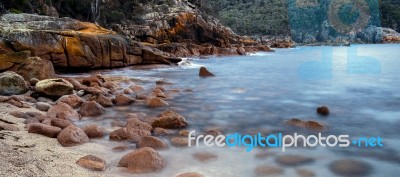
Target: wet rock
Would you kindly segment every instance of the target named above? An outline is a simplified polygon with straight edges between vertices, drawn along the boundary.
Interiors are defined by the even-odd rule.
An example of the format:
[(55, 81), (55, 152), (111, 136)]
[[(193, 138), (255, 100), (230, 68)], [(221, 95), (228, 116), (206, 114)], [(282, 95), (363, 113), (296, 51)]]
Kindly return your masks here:
[(35, 86), (37, 92), (43, 93), (49, 96), (61, 96), (73, 94), (73, 92), (74, 86), (68, 81), (64, 79), (59, 78), (57, 79), (49, 79), (43, 80), (38, 82)]
[(127, 134), (127, 140), (134, 142), (138, 142), (141, 138), (148, 136), (151, 136), (151, 132), (150, 131), (138, 129), (128, 127), (126, 128)]
[(13, 111), (8, 113), (10, 114), (10, 115), (17, 118), (21, 118), (26, 119), (32, 117), (27, 114), (23, 112), (19, 111)]
[(118, 94), (120, 95), (117, 95), (113, 101), (113, 103), (117, 106), (124, 106), (132, 104), (136, 101), (135, 100), (131, 98), (126, 95), (122, 94)]
[(119, 128), (119, 129), (112, 131), (109, 136), (109, 139), (115, 141), (119, 141), (126, 140), (128, 138), (128, 134), (126, 128)]
[(122, 152), (120, 151), (125, 151), (125, 150), (129, 149), (129, 146), (123, 145), (122, 146), (118, 146), (113, 148), (112, 150), (115, 151)]
[(148, 97), (144, 94), (136, 94), (136, 99), (141, 100), (146, 100)]
[(312, 162), (315, 160), (312, 158), (299, 155), (281, 155), (283, 156), (279, 156), (276, 160), (277, 163), (288, 166), (297, 166), (307, 164)]
[(144, 88), (138, 85), (133, 85), (129, 87), (132, 91), (136, 93), (140, 92), (144, 90)]
[(97, 85), (102, 86), (105, 81), (105, 79), (100, 75), (93, 75), (88, 77), (87, 77), (82, 80), (82, 84), (87, 86), (91, 86), (93, 84), (99, 84)]
[(365, 162), (359, 160), (347, 159), (340, 159), (342, 160), (338, 160), (331, 163), (329, 167), (332, 172), (338, 175), (347, 177), (360, 176), (367, 176), (371, 173), (372, 167), (372, 166)]
[(167, 98), (167, 97), (164, 93), (165, 89), (161, 87), (158, 86), (158, 87), (154, 89), (149, 97), (156, 97), (163, 98)]
[(148, 98), (148, 100), (146, 102), (146, 106), (151, 107), (162, 107), (170, 105), (165, 101), (157, 97), (150, 97), (152, 98)]
[(41, 111), (47, 112), (51, 107), (51, 105), (47, 103), (41, 102), (39, 102), (35, 104), (36, 108)]
[(188, 138), (186, 137), (172, 137), (170, 140), (171, 144), (175, 146), (182, 147), (187, 147), (189, 142)]
[(95, 95), (89, 98), (88, 101), (95, 101), (101, 105), (101, 106), (106, 107), (110, 107), (114, 105), (112, 101), (112, 100), (101, 94), (99, 95)]
[(153, 123), (152, 126), (154, 127), (158, 127), (162, 128), (171, 129), (183, 128), (187, 126), (187, 123), (185, 118), (179, 114), (172, 111), (168, 111), (161, 113), (160, 118), (156, 119)]
[(6, 72), (0, 73), (0, 95), (7, 95), (5, 96), (13, 95), (17, 95), (26, 93), (28, 91), (28, 87), (23, 77), (14, 72), (10, 71), (8, 71)]
[(143, 137), (138, 141), (137, 146), (138, 148), (149, 147), (153, 148), (154, 149), (167, 149), (168, 147), (166, 143), (162, 140), (156, 137), (152, 136), (145, 136), (147, 137)]
[(323, 106), (322, 107), (318, 107), (317, 109), (317, 113), (321, 115), (326, 116), (330, 114), (330, 112), (328, 108), (329, 107)]
[(130, 95), (134, 93), (131, 89), (127, 88), (128, 89), (124, 89), (123, 92), (125, 94)]
[(89, 117), (98, 116), (105, 113), (105, 108), (103, 107), (98, 103), (94, 101), (87, 101), (83, 103), (79, 112), (82, 116)]
[(69, 105), (73, 108), (75, 109), (80, 107), (84, 101), (82, 98), (77, 95), (73, 94), (71, 95), (67, 95), (63, 96), (57, 100), (57, 102), (61, 102), (65, 103)]
[(156, 127), (153, 131), (153, 134), (156, 136), (164, 136), (173, 135), (175, 132), (173, 130), (169, 130), (162, 128), (157, 127), (157, 129)]
[(277, 176), (283, 174), (284, 170), (282, 168), (274, 166), (266, 165), (261, 165), (257, 167), (256, 167), (255, 171), (255, 175), (260, 177), (263, 176), (263, 177), (266, 176)]
[(136, 118), (132, 118), (128, 119), (126, 126), (127, 127), (135, 129), (145, 130), (149, 131), (152, 131), (152, 126), (147, 123), (143, 122)]
[(294, 118), (287, 121), (286, 122), (287, 125), (293, 126), (297, 127), (311, 130), (316, 131), (325, 131), (326, 129), (326, 127), (322, 124), (315, 121), (303, 121), (299, 119)]
[(41, 80), (47, 79), (55, 77), (55, 73), (53, 65), (51, 61), (42, 59), (38, 57), (30, 57), (22, 63), (17, 67), (16, 72), (22, 76), (25, 80), (29, 81), (34, 78)]
[(123, 156), (119, 162), (118, 167), (126, 167), (130, 172), (135, 173), (146, 173), (153, 172), (161, 170), (165, 166), (165, 162), (164, 160), (158, 152), (151, 148), (147, 147), (143, 148), (141, 148), (134, 151)]
[(72, 107), (65, 103), (61, 102), (58, 103), (58, 104), (54, 106), (49, 109), (46, 115), (52, 117), (54, 117), (67, 120), (79, 120), (81, 117)]
[(30, 133), (34, 133), (39, 134), (52, 138), (56, 138), (59, 133), (60, 133), (62, 129), (58, 127), (47, 125), (39, 123), (33, 123), (29, 125), (28, 132)]
[(186, 173), (182, 173), (175, 176), (176, 177), (205, 177), (199, 173), (195, 172), (188, 172)]
[(165, 80), (158, 80), (157, 82), (156, 80), (156, 85), (173, 85), (173, 83), (171, 82), (169, 82)]
[(89, 138), (102, 138), (104, 135), (104, 129), (94, 124), (89, 125), (85, 126), (85, 128), (83, 129), (86, 134)]
[(0, 131), (4, 130), (9, 131), (20, 131), (20, 129), (16, 126), (12, 124), (1, 122), (0, 123)]
[(197, 152), (199, 153), (194, 153), (193, 156), (197, 161), (203, 162), (207, 162), (211, 161), (216, 160), (218, 156), (212, 153), (206, 152)]
[(89, 142), (89, 138), (88, 137), (83, 130), (75, 126), (71, 125), (63, 130), (58, 134), (57, 139), (60, 144), (65, 147), (69, 147), (78, 145), (83, 144)]
[(70, 126), (70, 125), (74, 125), (71, 121), (63, 119), (55, 118), (51, 118), (50, 124), (53, 126), (58, 127), (62, 129), (64, 129)]
[(314, 177), (316, 176), (315, 173), (309, 170), (305, 169), (297, 169), (296, 172), (300, 177)]
[(105, 171), (106, 165), (106, 161), (98, 157), (92, 155), (88, 155), (79, 159), (76, 163), (80, 166), (87, 169), (97, 171)]
[(216, 76), (214, 74), (209, 71), (204, 67), (201, 67), (199, 71), (199, 76), (202, 77), (211, 77)]
[(189, 130), (181, 130), (179, 133), (179, 135), (184, 136), (188, 136), (190, 132)]

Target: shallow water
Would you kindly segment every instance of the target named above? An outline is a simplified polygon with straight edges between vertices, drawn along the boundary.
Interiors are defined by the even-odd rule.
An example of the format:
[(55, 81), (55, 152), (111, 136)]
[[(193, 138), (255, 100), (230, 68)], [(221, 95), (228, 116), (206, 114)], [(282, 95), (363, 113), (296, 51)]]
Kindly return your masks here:
[[(300, 47), (293, 49), (278, 49), (273, 53), (259, 53), (248, 56), (220, 57), (205, 59), (190, 59), (181, 67), (149, 70), (139, 70), (123, 69), (103, 72), (103, 74), (126, 76), (144, 80), (139, 84), (149, 88), (154, 87), (154, 81), (164, 79), (175, 84), (165, 88), (182, 90), (190, 89), (194, 92), (181, 92), (169, 101), (170, 107), (166, 108), (148, 109), (138, 103), (124, 108), (112, 108), (101, 118), (87, 118), (77, 124), (82, 126), (89, 123), (95, 122), (105, 127), (111, 127), (111, 122), (117, 120), (126, 121), (125, 114), (129, 112), (143, 112), (150, 116), (155, 116), (171, 107), (184, 116), (189, 122), (188, 130), (204, 131), (216, 127), (222, 129), (225, 134), (233, 133), (282, 132), (289, 134), (296, 132), (307, 134), (314, 133), (288, 126), (282, 122), (292, 118), (298, 118), (304, 120), (313, 120), (323, 123), (329, 129), (323, 134), (347, 134), (351, 137), (362, 137), (379, 136), (383, 139), (384, 147), (376, 148), (359, 148), (352, 146), (348, 148), (292, 148), (283, 153), (280, 149), (257, 148), (247, 153), (244, 148), (208, 148), (204, 147), (194, 148), (172, 148), (160, 152), (167, 162), (167, 167), (160, 172), (139, 176), (173, 176), (181, 172), (198, 172), (208, 176), (254, 176), (254, 169), (259, 165), (280, 166), (274, 161), (278, 155), (299, 154), (314, 158), (315, 162), (294, 167), (283, 167), (284, 173), (280, 176), (297, 176), (295, 171), (300, 168), (312, 171), (318, 176), (337, 176), (329, 170), (329, 164), (337, 159), (346, 158), (362, 159), (373, 167), (369, 176), (379, 177), (396, 176), (400, 173), (400, 157), (398, 145), (400, 145), (400, 95), (399, 91), (400, 85), (400, 45), (385, 44), (387, 45), (354, 45), (350, 47)], [(111, 166), (116, 166), (120, 157), (128, 152), (116, 153), (111, 151), (118, 143), (111, 143), (105, 139), (94, 141), (105, 147), (109, 147)], [(218, 155), (217, 160), (205, 163), (197, 161), (192, 157), (192, 153), (206, 151)], [(205, 66), (218, 77), (204, 78), (197, 77), (199, 66)], [(316, 106), (327, 105), (332, 113), (327, 117), (318, 116), (315, 112)], [(254, 158), (256, 154), (264, 151), (273, 152), (273, 155), (262, 160)], [(124, 175), (130, 175), (116, 168), (109, 168), (108, 171)]]

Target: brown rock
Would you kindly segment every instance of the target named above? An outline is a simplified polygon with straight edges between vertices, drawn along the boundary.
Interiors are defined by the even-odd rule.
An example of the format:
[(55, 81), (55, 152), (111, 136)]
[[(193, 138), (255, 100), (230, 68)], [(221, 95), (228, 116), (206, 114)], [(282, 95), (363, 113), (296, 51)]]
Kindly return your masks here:
[(156, 127), (158, 128), (154, 128), (153, 133), (155, 136), (164, 136), (173, 135), (175, 132), (173, 130), (169, 130), (162, 128)]
[(330, 111), (329, 111), (328, 107), (324, 106), (320, 107), (317, 108), (317, 113), (321, 115), (325, 116), (329, 115)]
[(16, 126), (15, 125), (6, 123), (0, 122), (0, 132), (1, 130), (12, 131), (20, 131), (20, 129)]
[(67, 120), (79, 120), (81, 117), (72, 107), (65, 103), (61, 102), (58, 103), (58, 104), (54, 106), (49, 109), (46, 115), (52, 117), (54, 117)]
[(315, 160), (311, 158), (299, 155), (284, 155), (280, 156), (275, 160), (279, 163), (283, 165), (290, 166), (295, 166), (302, 165), (313, 162)]
[(94, 101), (87, 101), (83, 103), (81, 109), (80, 108), (79, 113), (83, 116), (91, 117), (96, 116), (98, 116), (105, 113), (105, 108), (103, 107), (98, 103)]
[(172, 111), (168, 111), (161, 113), (160, 118), (156, 119), (153, 123), (152, 126), (154, 127), (158, 127), (162, 128), (171, 129), (182, 128), (187, 126), (187, 123), (185, 118), (179, 114)]
[(151, 97), (149, 98), (148, 98), (146, 102), (146, 106), (151, 107), (162, 107), (170, 105), (165, 101), (157, 97)]
[(195, 172), (188, 172), (186, 173), (182, 173), (175, 176), (176, 177), (205, 177), (199, 173)]
[(71, 125), (60, 132), (57, 137), (58, 142), (63, 146), (68, 147), (74, 146), (89, 142), (89, 138), (88, 137), (83, 130), (75, 126)]
[(133, 85), (129, 87), (132, 91), (136, 93), (140, 92), (144, 90), (144, 88), (138, 85)]
[(286, 124), (293, 126), (295, 126), (301, 128), (307, 129), (315, 131), (325, 131), (326, 129), (326, 127), (320, 123), (319, 123), (315, 121), (304, 121), (297, 119), (291, 119), (287, 121)]
[(39, 102), (35, 104), (37, 109), (41, 111), (47, 112), (51, 107), (51, 105), (47, 103), (41, 102)]
[(76, 163), (80, 166), (87, 169), (97, 171), (105, 171), (106, 165), (106, 161), (98, 157), (91, 155), (87, 155), (87, 156), (80, 158)]
[(127, 134), (127, 140), (134, 142), (138, 142), (142, 137), (151, 136), (151, 132), (146, 130), (142, 130), (128, 127), (126, 128)]
[(41, 123), (40, 122), (37, 118), (30, 117), (26, 119), (25, 118), (24, 124)]
[(129, 95), (134, 93), (131, 89), (127, 88), (123, 90), (123, 93)]
[(29, 82), (31, 86), (35, 86), (37, 82), (38, 83), (40, 80), (36, 78), (32, 78), (32, 80), (31, 78)]
[(194, 153), (193, 156), (195, 159), (201, 162), (207, 162), (211, 161), (216, 160), (218, 156), (212, 153), (206, 152), (197, 152), (199, 153)]
[(58, 102), (62, 102), (67, 104), (71, 106), (71, 107), (75, 109), (81, 106), (84, 101), (82, 98), (74, 94), (72, 95), (67, 95), (63, 96), (56, 101)]
[(105, 81), (105, 79), (100, 75), (94, 75), (90, 76), (86, 78), (83, 79), (82, 82), (83, 85), (90, 86), (94, 83), (99, 84), (97, 85), (102, 86)]
[(167, 149), (168, 147), (166, 143), (160, 139), (156, 137), (152, 136), (145, 136), (147, 137), (143, 137), (138, 141), (137, 146), (138, 148), (149, 147), (153, 148), (154, 149)]
[(25, 113), (31, 117), (36, 117), (45, 116), (43, 114), (39, 112), (34, 112), (30, 111)]
[(130, 128), (143, 130), (152, 131), (152, 126), (147, 123), (143, 122), (136, 118), (129, 118), (127, 122), (126, 127), (130, 127)]
[(26, 119), (32, 117), (27, 114), (23, 112), (17, 111), (13, 111), (8, 113), (10, 114), (10, 115), (17, 118), (21, 118)]
[(116, 106), (124, 106), (132, 104), (136, 101), (135, 100), (123, 94), (118, 94), (120, 95), (117, 95), (113, 101)]
[(283, 174), (284, 170), (282, 168), (273, 166), (266, 165), (262, 165), (257, 167), (256, 167), (255, 171), (255, 175), (258, 176), (275, 176)]
[(118, 146), (113, 148), (112, 150), (115, 151), (122, 152), (120, 151), (125, 151), (125, 150), (129, 149), (129, 146), (123, 145), (122, 146)]
[(172, 137), (170, 140), (171, 144), (175, 146), (182, 147), (188, 147), (189, 143), (188, 145), (189, 141), (187, 137)]
[(110, 101), (112, 100), (108, 98), (101, 94), (100, 95), (96, 95), (91, 97), (91, 98), (88, 99), (88, 101), (95, 101), (101, 105), (101, 106), (106, 107), (110, 107), (114, 105), (112, 101)]
[(118, 167), (124, 167), (128, 168), (129, 171), (133, 173), (146, 173), (153, 172), (161, 170), (165, 166), (165, 162), (161, 155), (153, 149), (148, 147), (144, 147), (146, 148), (141, 148), (134, 151), (123, 156), (119, 162)]
[(49, 60), (45, 60), (38, 57), (30, 57), (22, 63), (17, 67), (16, 72), (22, 76), (25, 80), (29, 81), (34, 78), (41, 80), (49, 79), (55, 77), (55, 72), (53, 66), (53, 65)]
[(110, 133), (109, 138), (110, 140), (119, 141), (126, 140), (128, 138), (128, 134), (126, 128), (122, 128), (115, 130)]
[(309, 170), (305, 169), (297, 169), (296, 172), (300, 177), (314, 177), (316, 176), (315, 173)]
[(75, 125), (69, 120), (62, 119), (56, 118), (51, 118), (51, 120), (50, 124), (53, 126), (58, 127), (62, 129), (64, 129), (70, 126), (71, 125)]
[(214, 74), (209, 71), (204, 67), (201, 67), (199, 72), (199, 76), (202, 77), (211, 77), (216, 76)]
[(104, 132), (103, 128), (100, 127), (94, 124), (89, 125), (85, 126), (85, 128), (83, 129), (85, 133), (86, 133), (89, 138), (102, 138), (104, 136)]
[(68, 81), (67, 80), (58, 78), (59, 79), (47, 79), (39, 81), (35, 86), (37, 92), (43, 93), (50, 96), (60, 96), (69, 95), (73, 93), (74, 86)]
[(371, 173), (372, 167), (372, 166), (365, 162), (357, 160), (349, 159), (340, 159), (342, 160), (338, 160), (331, 163), (329, 167), (332, 172), (338, 175), (347, 177), (354, 176), (367, 176)]
[(60, 133), (62, 129), (61, 128), (52, 126), (39, 123), (32, 123), (34, 124), (30, 124), (28, 130), (29, 133), (34, 133), (39, 134), (52, 138), (56, 138), (59, 133)]

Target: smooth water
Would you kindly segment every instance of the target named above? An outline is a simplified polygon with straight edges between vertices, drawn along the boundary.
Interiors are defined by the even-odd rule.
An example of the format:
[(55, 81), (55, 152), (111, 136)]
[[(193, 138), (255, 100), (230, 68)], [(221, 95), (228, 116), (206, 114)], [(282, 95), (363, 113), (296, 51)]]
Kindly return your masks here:
[[(167, 164), (166, 168), (160, 172), (142, 176), (173, 176), (181, 172), (195, 171), (207, 176), (253, 176), (255, 168), (259, 165), (280, 166), (275, 161), (276, 157), (281, 155), (296, 154), (308, 156), (316, 159), (313, 163), (292, 167), (281, 167), (285, 170), (282, 176), (297, 176), (295, 170), (300, 168), (312, 171), (318, 176), (336, 176), (329, 169), (329, 165), (332, 161), (343, 158), (360, 159), (372, 165), (370, 176), (378, 177), (397, 176), (400, 172), (400, 157), (398, 145), (400, 145), (400, 45), (385, 44), (387, 45), (354, 45), (350, 47), (299, 47), (292, 49), (276, 49), (276, 52), (255, 54), (247, 56), (221, 57), (205, 59), (190, 59), (180, 67), (149, 70), (136, 70), (128, 69), (105, 71), (103, 74), (127, 76), (144, 80), (141, 84), (147, 87), (154, 87), (154, 81), (164, 79), (175, 84), (165, 87), (171, 89), (176, 88), (181, 90), (190, 89), (194, 92), (182, 92), (169, 101), (170, 107), (153, 109), (148, 109), (140, 105), (134, 105), (124, 108), (113, 108), (104, 116), (94, 121), (108, 128), (115, 119), (124, 121), (126, 112), (143, 112), (153, 117), (172, 107), (189, 121), (188, 130), (204, 131), (215, 127), (227, 134), (237, 132), (241, 133), (274, 132), (292, 133), (297, 132), (304, 134), (314, 133), (285, 125), (284, 121), (293, 118), (318, 121), (327, 126), (328, 130), (323, 134), (347, 134), (351, 137), (383, 137), (384, 147), (376, 148), (357, 148), (352, 146), (348, 148), (292, 148), (282, 153), (281, 149), (257, 148), (247, 153), (244, 148), (205, 148), (179, 148), (175, 147), (159, 152), (166, 158)], [(219, 155), (217, 160), (205, 163), (194, 160), (192, 153), (205, 151)], [(198, 70), (201, 65), (206, 67), (217, 76), (209, 78), (198, 78)], [(327, 105), (332, 113), (327, 118), (316, 114), (316, 106)], [(270, 152), (274, 155), (261, 160), (254, 157), (261, 152)], [(109, 140), (97, 140), (100, 145), (109, 146)], [(115, 163), (126, 152), (113, 155)], [(81, 124), (92, 123), (94, 119), (85, 119)], [(122, 175), (130, 175), (115, 169), (110, 169)]]

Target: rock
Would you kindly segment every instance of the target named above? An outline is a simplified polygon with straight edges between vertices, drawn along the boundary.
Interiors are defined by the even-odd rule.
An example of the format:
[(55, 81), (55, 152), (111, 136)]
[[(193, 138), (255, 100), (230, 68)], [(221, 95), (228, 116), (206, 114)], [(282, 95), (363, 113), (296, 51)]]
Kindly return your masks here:
[(73, 108), (75, 109), (81, 106), (84, 101), (82, 98), (77, 95), (73, 94), (71, 95), (65, 95), (58, 99), (57, 102), (61, 102), (65, 103), (69, 105)]
[(35, 86), (36, 84), (36, 82), (37, 84), (40, 80), (36, 78), (32, 78), (29, 82), (30, 82), (31, 86)]
[(132, 118), (128, 119), (126, 126), (127, 127), (135, 129), (137, 129), (151, 131), (153, 130), (152, 126), (147, 123), (141, 121), (137, 118)]
[(144, 90), (144, 88), (138, 85), (133, 85), (129, 87), (132, 91), (136, 93), (140, 92)]
[(367, 176), (371, 173), (372, 169), (372, 166), (365, 162), (359, 160), (347, 159), (340, 159), (342, 160), (337, 160), (331, 163), (329, 167), (332, 172), (338, 175), (347, 177), (358, 176)]
[(37, 118), (28, 117), (30, 118), (25, 119), (24, 124), (41, 123), (40, 122)]
[(279, 156), (276, 160), (277, 163), (288, 166), (295, 166), (302, 165), (313, 162), (315, 160), (311, 158), (299, 155), (281, 155), (283, 156)]
[(55, 118), (51, 118), (51, 122), (50, 123), (52, 126), (59, 127), (59, 128), (64, 129), (70, 126), (70, 125), (74, 125), (71, 121), (63, 119)]
[(68, 120), (79, 120), (81, 117), (72, 107), (65, 103), (61, 102), (60, 102), (56, 105), (54, 106), (49, 109), (46, 115), (52, 117)]
[(103, 128), (100, 127), (94, 124), (89, 125), (85, 126), (85, 128), (83, 129), (86, 134), (89, 138), (102, 138), (104, 136), (104, 132)]
[(23, 112), (17, 111), (13, 111), (8, 113), (10, 114), (10, 115), (17, 118), (21, 118), (26, 119), (32, 117), (27, 114)]
[(124, 89), (123, 92), (125, 94), (130, 95), (134, 93), (131, 89), (127, 88), (128, 89)]
[(149, 98), (148, 98), (146, 102), (146, 106), (151, 107), (162, 107), (170, 105), (165, 101), (157, 97), (151, 97)]
[(106, 161), (98, 157), (91, 155), (86, 155), (88, 156), (81, 157), (76, 163), (80, 166), (87, 169), (97, 171), (105, 171), (106, 165)]
[(118, 94), (120, 95), (117, 95), (113, 101), (113, 103), (117, 106), (124, 106), (132, 104), (136, 101), (135, 100), (123, 94)]
[(101, 106), (106, 107), (110, 107), (114, 105), (112, 101), (110, 101), (112, 100), (108, 98), (101, 94), (97, 95), (95, 95), (89, 98), (88, 101), (95, 101), (101, 105)]
[(128, 134), (126, 128), (120, 128), (116, 130), (115, 130), (110, 133), (109, 138), (110, 140), (119, 141), (126, 140), (128, 138)]
[(179, 114), (172, 111), (168, 111), (161, 113), (160, 118), (156, 119), (153, 123), (152, 126), (154, 127), (158, 127), (162, 128), (171, 129), (183, 128), (187, 126), (187, 123), (185, 118)]
[(268, 165), (259, 165), (261, 166), (257, 166), (255, 170), (255, 175), (257, 176), (261, 176), (259, 177), (264, 176), (262, 177), (267, 176), (277, 176), (283, 174), (284, 170), (282, 168)]
[(146, 148), (141, 148), (129, 153), (122, 157), (118, 164), (118, 167), (124, 167), (128, 168), (129, 171), (133, 173), (146, 173), (153, 172), (161, 170), (165, 166), (165, 162), (161, 155), (153, 149), (148, 147), (144, 147)]
[(171, 144), (175, 146), (182, 147), (188, 147), (188, 145), (189, 141), (187, 137), (172, 137), (170, 140)]
[(22, 76), (25, 80), (29, 81), (34, 78), (41, 80), (43, 80), (55, 77), (55, 73), (53, 65), (49, 60), (45, 60), (38, 57), (30, 57), (22, 63), (17, 67), (16, 72)]
[(121, 152), (126, 150), (129, 149), (129, 146), (123, 145), (122, 146), (118, 146), (111, 149), (114, 151)]
[(186, 173), (182, 173), (175, 176), (176, 177), (205, 177), (199, 173), (195, 172), (188, 172)]
[(326, 129), (326, 127), (320, 123), (319, 123), (315, 121), (303, 121), (295, 118), (287, 121), (286, 122), (287, 125), (295, 126), (301, 128), (307, 129), (315, 131), (325, 131)]
[(69, 147), (78, 145), (83, 144), (89, 142), (89, 138), (88, 137), (83, 130), (75, 126), (71, 125), (63, 130), (58, 134), (57, 139), (60, 144), (65, 147)]
[(315, 173), (309, 170), (305, 169), (297, 169), (296, 172), (300, 177), (314, 177), (316, 176)]
[(16, 126), (15, 125), (6, 123), (0, 122), (0, 131), (4, 130), (9, 131), (20, 131), (20, 129)]
[(203, 162), (207, 162), (211, 161), (216, 160), (218, 156), (212, 153), (206, 152), (197, 152), (199, 153), (194, 153), (193, 156), (197, 161)]
[(138, 141), (137, 146), (138, 148), (149, 147), (153, 148), (154, 149), (167, 149), (168, 147), (166, 143), (160, 139), (156, 137), (152, 136), (145, 136), (147, 137), (143, 137)]
[(211, 77), (216, 76), (214, 74), (209, 71), (204, 67), (201, 67), (199, 71), (199, 76), (202, 77)]
[(80, 91), (76, 92), (77, 96), (81, 97), (84, 96), (85, 92), (84, 90), (78, 90)]
[(51, 105), (47, 103), (41, 102), (39, 102), (35, 104), (36, 108), (41, 111), (47, 112), (51, 107)]
[(0, 95), (7, 95), (5, 96), (13, 95), (17, 95), (26, 93), (28, 91), (28, 87), (23, 77), (14, 72), (10, 71), (8, 71), (6, 72), (0, 73)]
[(88, 77), (87, 77), (82, 80), (82, 84), (87, 86), (91, 86), (92, 84), (96, 84), (100, 86), (102, 86), (105, 81), (105, 79), (100, 75), (93, 75)]
[(98, 103), (94, 101), (87, 101), (83, 103), (81, 109), (80, 108), (79, 113), (83, 116), (87, 117), (91, 117), (98, 116), (105, 113), (105, 108), (103, 107)]
[(169, 130), (162, 128), (156, 127), (158, 128), (154, 128), (153, 133), (155, 136), (164, 136), (173, 135), (175, 132), (173, 130)]
[(61, 96), (73, 94), (73, 92), (74, 86), (68, 81), (64, 79), (47, 79), (38, 82), (35, 87), (37, 92), (43, 93), (49, 96)]
[(127, 140), (131, 141), (136, 143), (137, 142), (142, 138), (147, 136), (151, 136), (151, 132), (150, 131), (138, 129), (128, 127), (126, 128), (127, 136)]
[(25, 113), (31, 117), (38, 117), (43, 116), (43, 114), (39, 112), (27, 112)]
[(325, 116), (329, 115), (330, 111), (329, 111), (328, 107), (324, 106), (320, 107), (317, 108), (317, 113), (321, 115)]
[(61, 128), (52, 126), (39, 123), (32, 123), (34, 124), (30, 124), (28, 130), (29, 133), (34, 133), (39, 134), (52, 138), (56, 138), (57, 136), (62, 130)]

